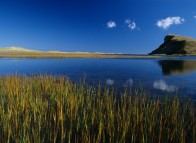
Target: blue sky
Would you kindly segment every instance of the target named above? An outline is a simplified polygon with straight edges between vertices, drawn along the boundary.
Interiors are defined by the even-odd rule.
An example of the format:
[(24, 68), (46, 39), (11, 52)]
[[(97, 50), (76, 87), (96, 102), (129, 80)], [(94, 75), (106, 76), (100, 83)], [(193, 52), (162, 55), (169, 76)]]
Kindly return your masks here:
[(47, 50), (55, 50), (72, 52), (77, 51), (121, 53), (138, 54), (147, 54), (160, 45), (163, 41), (163, 39), (166, 34), (172, 34), (183, 35), (196, 38), (196, 0), (0, 0), (0, 47), (18, 46), (30, 49), (49, 51)]

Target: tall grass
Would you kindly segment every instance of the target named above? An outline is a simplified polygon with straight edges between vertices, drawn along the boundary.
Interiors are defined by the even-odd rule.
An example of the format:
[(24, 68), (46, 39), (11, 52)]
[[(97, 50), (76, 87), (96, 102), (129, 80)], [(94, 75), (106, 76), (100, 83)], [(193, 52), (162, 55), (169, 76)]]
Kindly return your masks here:
[[(156, 142), (180, 142), (185, 143), (189, 142), (196, 143), (196, 124), (195, 120), (196, 110), (195, 106), (192, 101), (175, 97), (171, 97), (167, 96), (162, 99), (156, 98), (151, 99), (150, 97), (143, 92), (137, 91), (133, 93), (126, 91), (120, 95), (112, 89), (105, 88), (103, 91), (100, 87), (89, 86), (82, 82), (79, 84), (74, 84), (63, 77), (43, 76), (6, 76), (0, 77), (0, 143), (15, 142), (26, 142), (24, 143), (32, 142), (36, 143), (47, 142), (81, 142), (85, 143), (92, 142), (147, 142), (151, 143)], [(119, 100), (116, 96), (120, 96)]]

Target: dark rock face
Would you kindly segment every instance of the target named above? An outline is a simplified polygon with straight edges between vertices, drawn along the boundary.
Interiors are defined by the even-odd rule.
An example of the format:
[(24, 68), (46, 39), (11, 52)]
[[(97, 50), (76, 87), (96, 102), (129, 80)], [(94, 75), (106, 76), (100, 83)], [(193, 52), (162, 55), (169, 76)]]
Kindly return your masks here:
[(170, 40), (174, 37), (176, 36), (171, 34), (170, 34), (166, 36), (165, 35), (164, 42), (166, 42)]
[(164, 41), (164, 43), (160, 45), (160, 47), (150, 53), (150, 55), (157, 54), (164, 54), (168, 55), (179, 54), (186, 55), (184, 54), (195, 55), (196, 53), (196, 40), (193, 39), (188, 37), (172, 35), (170, 33), (169, 35), (165, 36)]

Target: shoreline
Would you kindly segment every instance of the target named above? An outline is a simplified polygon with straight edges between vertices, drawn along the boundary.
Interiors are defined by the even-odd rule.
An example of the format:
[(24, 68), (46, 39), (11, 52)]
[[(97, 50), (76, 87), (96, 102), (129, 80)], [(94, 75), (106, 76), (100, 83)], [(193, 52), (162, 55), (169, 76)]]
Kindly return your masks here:
[(115, 54), (93, 53), (61, 53), (43, 52), (8, 52), (0, 52), (0, 58), (111, 58), (132, 59), (137, 59), (141, 58), (145, 59), (162, 58), (170, 58), (187, 57), (192, 57), (196, 55), (143, 55), (121, 54)]

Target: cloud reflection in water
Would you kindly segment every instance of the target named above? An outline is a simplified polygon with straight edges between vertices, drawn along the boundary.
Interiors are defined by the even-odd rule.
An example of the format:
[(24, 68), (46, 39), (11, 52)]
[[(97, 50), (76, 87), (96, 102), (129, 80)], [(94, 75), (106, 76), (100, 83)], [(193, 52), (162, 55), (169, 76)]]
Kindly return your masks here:
[(133, 84), (133, 79), (131, 78), (127, 80), (127, 82), (131, 87)]
[(171, 92), (177, 91), (178, 88), (174, 85), (170, 85), (168, 84), (163, 80), (157, 80), (159, 81), (154, 81), (153, 86), (156, 90), (157, 89), (164, 91)]
[(114, 80), (110, 79), (107, 79), (106, 82), (107, 85), (113, 85), (114, 84)]

